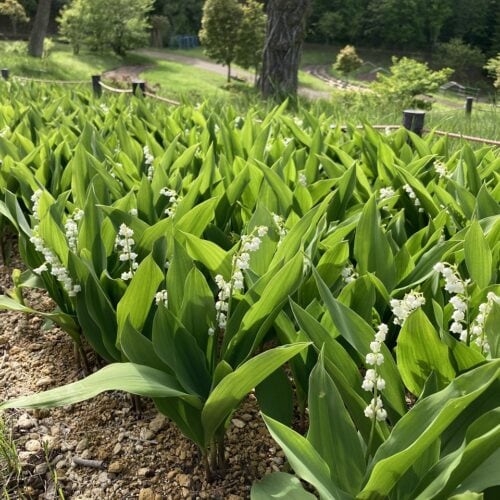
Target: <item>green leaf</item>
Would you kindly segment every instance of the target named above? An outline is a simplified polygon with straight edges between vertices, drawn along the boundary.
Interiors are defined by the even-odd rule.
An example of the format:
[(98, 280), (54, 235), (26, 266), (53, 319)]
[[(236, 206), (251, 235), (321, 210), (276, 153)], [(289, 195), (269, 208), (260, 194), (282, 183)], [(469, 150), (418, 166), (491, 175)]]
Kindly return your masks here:
[[(358, 315), (353, 311), (335, 299), (328, 288), (318, 275), (317, 271), (313, 268), (314, 273), (320, 294), (335, 326), (345, 340), (356, 349), (363, 358), (370, 352), (370, 344), (374, 338), (374, 330)], [(383, 396), (395, 412), (393, 418), (397, 419), (398, 414), (400, 416), (406, 414), (406, 407), (403, 396), (403, 387), (398, 370), (389, 349), (382, 343), (381, 353), (383, 354), (385, 361), (379, 368), (381, 376), (386, 380), (387, 386)]]
[(259, 404), (259, 408), (268, 415), (286, 425), (291, 425), (293, 417), (293, 392), (290, 381), (285, 371), (280, 367), (255, 387), (255, 392)]
[(154, 397), (181, 398), (196, 407), (200, 405), (199, 399), (184, 392), (174, 378), (162, 371), (146, 366), (130, 363), (116, 363), (107, 366), (82, 380), (37, 394), (25, 396), (8, 401), (0, 405), (0, 409), (15, 408), (47, 408), (77, 403), (91, 398), (105, 391), (118, 390), (141, 396)]
[(205, 433), (206, 443), (209, 443), (216, 432), (231, 412), (235, 410), (240, 401), (255, 387), (280, 366), (307, 347), (310, 343), (298, 343), (290, 345), (282, 346), (269, 350), (250, 359), (224, 378), (215, 388), (207, 400), (203, 409), (202, 418)]
[(383, 497), (387, 496), (399, 479), (425, 451), (457, 417), (500, 377), (500, 358), (474, 369), (456, 378), (444, 389), (420, 401), (402, 418), (396, 423), (390, 436), (383, 445), (379, 447), (372, 461), (365, 486), (357, 498), (368, 499), (375, 495)]
[(260, 480), (253, 483), (250, 494), (250, 500), (270, 500), (274, 499), (293, 500), (316, 500), (315, 496), (304, 489), (299, 479), (292, 475), (282, 472), (277, 472), (265, 476)]
[(465, 260), (470, 276), (477, 284), (481, 289), (487, 287), (491, 281), (492, 267), (492, 253), (478, 221), (473, 220), (465, 236), (464, 243)]
[(364, 208), (356, 232), (354, 247), (354, 254), (358, 263), (360, 274), (372, 272), (381, 280), (390, 292), (395, 283), (396, 269), (392, 252), (391, 247), (383, 230), (380, 224), (380, 217), (377, 208), (375, 196), (372, 196)]
[(126, 321), (128, 317), (133, 328), (141, 330), (152, 306), (155, 294), (164, 277), (163, 273), (153, 259), (152, 255), (148, 255), (141, 263), (135, 273), (117, 307), (118, 334), (117, 343), (120, 343), (120, 336)]
[(342, 491), (332, 481), (330, 477), (330, 470), (327, 464), (311, 443), (305, 438), (296, 432), (277, 421), (267, 416), (263, 415), (264, 420), (273, 438), (283, 450), (291, 466), (298, 477), (314, 486), (319, 493), (321, 498), (325, 500), (343, 500), (351, 497)]
[(332, 481), (342, 489), (354, 495), (359, 491), (366, 468), (363, 450), (357, 431), (344, 405), (341, 395), (334, 383), (325, 370), (322, 350), (317, 363), (310, 376), (309, 395), (309, 429), (307, 438), (328, 465), (330, 470)]
[(397, 339), (397, 364), (402, 378), (405, 385), (414, 395), (419, 396), (424, 388), (425, 383), (431, 372), (435, 373), (440, 388), (446, 386), (455, 376), (455, 371), (449, 359), (449, 352), (446, 344), (442, 342), (424, 312), (419, 308), (406, 319)]

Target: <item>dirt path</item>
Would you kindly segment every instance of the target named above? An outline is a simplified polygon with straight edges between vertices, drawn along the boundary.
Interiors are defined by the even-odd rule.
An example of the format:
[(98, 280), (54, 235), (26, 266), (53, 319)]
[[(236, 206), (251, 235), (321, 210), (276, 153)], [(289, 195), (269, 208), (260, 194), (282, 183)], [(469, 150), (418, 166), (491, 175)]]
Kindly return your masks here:
[[(153, 58), (163, 60), (185, 64), (224, 76), (227, 76), (227, 67), (216, 63), (197, 58), (150, 49), (143, 49), (136, 52), (142, 55)], [(320, 91), (301, 86), (298, 92), (301, 96), (311, 99), (330, 99), (330, 93), (326, 91)], [(254, 74), (240, 68), (236, 68), (232, 70), (233, 78), (251, 83), (254, 81)], [(118, 68), (121, 70), (128, 67)]]

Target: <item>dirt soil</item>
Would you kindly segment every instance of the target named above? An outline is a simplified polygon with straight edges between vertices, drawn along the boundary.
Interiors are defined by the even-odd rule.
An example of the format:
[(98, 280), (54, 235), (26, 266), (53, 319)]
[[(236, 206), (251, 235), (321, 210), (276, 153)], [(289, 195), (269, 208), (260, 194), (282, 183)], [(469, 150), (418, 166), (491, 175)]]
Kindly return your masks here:
[[(6, 486), (11, 499), (25, 498), (45, 500), (58, 498), (59, 487), (67, 499), (132, 499), (151, 500), (188, 498), (193, 499), (207, 498), (236, 500), (248, 497), (253, 480), (273, 471), (282, 470), (285, 455), (276, 447), (260, 417), (254, 395), (250, 395), (233, 417), (227, 440), (228, 474), (210, 483), (206, 481), (197, 447), (182, 436), (175, 425), (158, 413), (150, 401), (142, 399), (140, 412), (133, 409), (129, 395), (111, 391), (81, 404), (49, 410), (8, 410), (2, 416), (13, 433), (23, 470), (18, 481), (11, 481)], [(40, 317), (10, 312), (0, 312), (0, 401), (54, 387), (77, 380), (81, 374), (74, 361), (71, 339), (60, 329), (46, 326)], [(43, 292), (33, 291), (25, 295), (27, 303), (40, 310), (52, 310), (53, 304)], [(11, 272), (14, 267), (22, 267), (17, 257), (8, 265), (0, 264), (0, 286), (5, 290), (11, 286)], [(96, 467), (77, 465), (74, 459), (88, 461)], [(98, 361), (90, 354), (90, 361), (96, 370)], [(45, 452), (43, 442), (49, 450)]]

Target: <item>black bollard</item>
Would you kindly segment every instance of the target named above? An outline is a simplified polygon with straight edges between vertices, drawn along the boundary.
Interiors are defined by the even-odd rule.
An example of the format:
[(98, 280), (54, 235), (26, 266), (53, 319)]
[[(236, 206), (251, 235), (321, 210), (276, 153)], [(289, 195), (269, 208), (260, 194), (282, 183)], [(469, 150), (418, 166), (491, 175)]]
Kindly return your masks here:
[(403, 125), (406, 129), (411, 131), (420, 136), (421, 136), (424, 124), (425, 116), (425, 111), (419, 110), (403, 110)]
[(102, 94), (102, 89), (100, 83), (101, 79), (101, 75), (93, 75), (91, 76), (92, 82), (92, 86), (95, 98), (96, 97), (100, 97)]
[(132, 88), (133, 94), (140, 97), (144, 96), (145, 92), (145, 82), (143, 81), (133, 81), (132, 84)]
[(466, 97), (465, 107), (465, 111), (466, 115), (470, 116), (472, 112), (472, 110), (474, 98), (469, 96), (470, 97)]
[(4, 80), (8, 80), (9, 78), (9, 69), (5, 68), (3, 69), (1, 69), (1, 75)]

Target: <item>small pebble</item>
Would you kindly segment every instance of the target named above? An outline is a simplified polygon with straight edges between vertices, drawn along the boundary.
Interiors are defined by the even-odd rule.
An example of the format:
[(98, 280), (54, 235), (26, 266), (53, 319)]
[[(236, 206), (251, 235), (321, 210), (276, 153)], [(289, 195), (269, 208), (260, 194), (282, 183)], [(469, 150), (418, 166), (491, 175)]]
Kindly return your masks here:
[(42, 446), (40, 442), (37, 440), (31, 439), (33, 440), (28, 440), (25, 445), (25, 450), (31, 452), (36, 452), (40, 450), (41, 450)]

